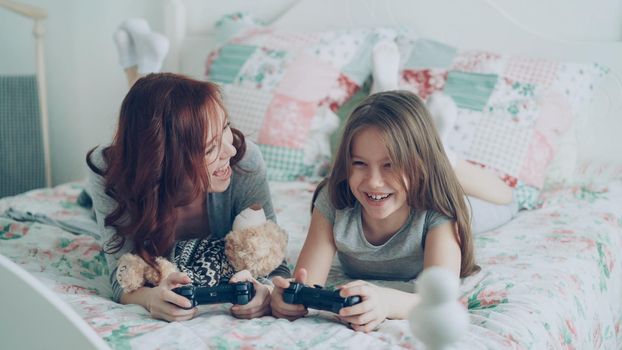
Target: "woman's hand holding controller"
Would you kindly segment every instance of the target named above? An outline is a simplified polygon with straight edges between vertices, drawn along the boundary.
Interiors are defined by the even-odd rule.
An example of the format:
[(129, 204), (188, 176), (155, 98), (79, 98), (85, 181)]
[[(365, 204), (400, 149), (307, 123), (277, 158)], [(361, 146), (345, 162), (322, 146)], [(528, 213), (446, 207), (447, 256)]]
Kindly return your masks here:
[(157, 286), (152, 288), (146, 287), (142, 287), (130, 293), (127, 293), (122, 296), (122, 302), (142, 305), (150, 314), (152, 318), (173, 322), (188, 320), (194, 318), (197, 313), (197, 307), (192, 308), (192, 303), (186, 298), (173, 292), (172, 289), (186, 284), (191, 283), (191, 279), (184, 273), (176, 272), (169, 275)]

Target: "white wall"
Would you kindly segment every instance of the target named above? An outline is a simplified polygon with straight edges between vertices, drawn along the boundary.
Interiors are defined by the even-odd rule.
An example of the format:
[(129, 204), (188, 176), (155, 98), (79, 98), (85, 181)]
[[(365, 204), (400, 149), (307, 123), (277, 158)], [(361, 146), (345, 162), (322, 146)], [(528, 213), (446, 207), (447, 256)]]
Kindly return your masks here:
[[(45, 45), (48, 92), (53, 183), (57, 184), (84, 178), (86, 174), (85, 155), (89, 148), (109, 140), (114, 129), (120, 103), (127, 89), (124, 75), (117, 63), (117, 56), (112, 38), (113, 31), (123, 19), (134, 16), (146, 17), (156, 30), (163, 31), (161, 0), (119, 0), (97, 1), (65, 0), (25, 0), (28, 4), (48, 9), (48, 18), (45, 22), (46, 34)], [(0, 74), (27, 74), (35, 72), (34, 51), (34, 41), (32, 35), (32, 22), (0, 8)]]
[[(123, 19), (137, 16), (146, 18), (155, 30), (163, 32), (163, 0), (109, 0), (105, 1), (83, 0), (22, 0), (27, 3), (47, 9), (49, 14), (46, 24), (46, 63), (48, 75), (48, 95), (51, 133), (51, 155), (53, 166), (53, 183), (57, 184), (84, 178), (86, 171), (84, 159), (86, 151), (95, 145), (109, 141), (114, 128), (120, 103), (127, 89), (124, 75), (118, 65), (112, 34), (117, 26)], [(545, 5), (541, 0), (489, 0), (494, 4), (508, 12), (520, 23), (527, 24), (536, 31), (553, 35), (560, 38), (586, 40), (622, 40), (622, 0), (547, 0)], [(0, 8), (0, 74), (11, 73), (34, 73), (34, 45), (29, 21)], [(280, 0), (261, 3), (267, 6), (279, 6), (281, 11), (292, 1)], [(220, 5), (220, 1), (211, 0), (215, 12), (219, 12), (229, 5)], [(549, 11), (531, 12), (530, 5), (547, 6)], [(571, 17), (566, 14), (583, 13), (580, 21), (566, 19)], [(374, 0), (340, 0), (354, 2), (359, 1), (363, 5)]]
[[(569, 40), (604, 41), (622, 41), (622, 1), (617, 0), (493, 0), (487, 0), (501, 10), (506, 12), (520, 25), (529, 24), (529, 29), (540, 34), (545, 34), (550, 37)], [(535, 7), (539, 10), (534, 11)]]

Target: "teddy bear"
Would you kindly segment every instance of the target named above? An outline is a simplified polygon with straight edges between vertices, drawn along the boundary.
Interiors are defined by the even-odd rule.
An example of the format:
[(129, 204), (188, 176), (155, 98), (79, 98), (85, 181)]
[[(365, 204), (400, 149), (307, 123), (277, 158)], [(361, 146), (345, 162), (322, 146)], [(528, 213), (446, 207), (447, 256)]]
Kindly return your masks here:
[(178, 241), (168, 258), (157, 257), (156, 261), (160, 274), (136, 254), (126, 253), (119, 259), (116, 277), (122, 289), (127, 293), (135, 290), (148, 283), (153, 286), (158, 285), (160, 280), (164, 279), (171, 273), (178, 271), (185, 272), (192, 280), (194, 285), (201, 286), (214, 286), (229, 278), (237, 271), (248, 270), (253, 277), (261, 277), (266, 276), (282, 263), (285, 257), (288, 238), (287, 233), (275, 223), (266, 219), (264, 211), (261, 207), (253, 205), (237, 215), (233, 223), (231, 232), (226, 235), (224, 239), (215, 240), (205, 239), (197, 239)]

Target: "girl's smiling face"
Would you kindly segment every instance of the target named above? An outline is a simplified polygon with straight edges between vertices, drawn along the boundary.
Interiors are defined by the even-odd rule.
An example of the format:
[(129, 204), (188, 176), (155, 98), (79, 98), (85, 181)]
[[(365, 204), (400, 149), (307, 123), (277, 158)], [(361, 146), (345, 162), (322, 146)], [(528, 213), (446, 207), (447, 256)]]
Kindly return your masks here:
[(396, 174), (384, 140), (380, 132), (375, 127), (368, 127), (358, 132), (352, 139), (350, 173), (348, 184), (353, 194), (362, 206), (365, 220), (379, 220), (385, 223), (399, 227), (404, 223), (410, 211), (407, 201), (406, 192), (399, 179), (403, 174)]

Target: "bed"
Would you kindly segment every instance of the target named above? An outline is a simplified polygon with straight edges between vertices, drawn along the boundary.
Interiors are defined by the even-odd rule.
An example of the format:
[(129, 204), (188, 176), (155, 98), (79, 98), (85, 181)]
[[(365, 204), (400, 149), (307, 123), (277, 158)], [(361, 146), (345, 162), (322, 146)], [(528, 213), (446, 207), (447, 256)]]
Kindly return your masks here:
[[(508, 63), (518, 54), (534, 59), (538, 68), (553, 66), (599, 76), (584, 84), (591, 88), (574, 93), (572, 76), (544, 90), (542, 75), (531, 75), (537, 102), (558, 96), (548, 93), (563, 85), (565, 96), (586, 97), (584, 103), (555, 104), (544, 109), (556, 116), (571, 110), (571, 117), (536, 118), (529, 135), (540, 141), (524, 145), (523, 152), (538, 154), (517, 170), (495, 158), (484, 158), (474, 142), (462, 153), (481, 165), (492, 166), (523, 195), (521, 212), (510, 224), (475, 236), (476, 258), (483, 271), (461, 281), (459, 300), (467, 307), (470, 321), (466, 336), (454, 347), (462, 349), (619, 349), (622, 345), (622, 145), (617, 137), (622, 131), (622, 42), (561, 41), (529, 28), (491, 1), (393, 1), (388, 4), (372, 1), (273, 1), (268, 8), (233, 2), (231, 10), (253, 11), (271, 24), (261, 24), (239, 12), (216, 22), (223, 13), (210, 12), (210, 1), (165, 1), (166, 31), (172, 50), (166, 69), (201, 78), (207, 77), (222, 84), (234, 124), (238, 122), (252, 139), (259, 143), (270, 168), (271, 190), (279, 224), (289, 233), (288, 262), (294, 265), (309, 226), (309, 203), (319, 175), (325, 168), (338, 124), (322, 118), (318, 126), (313, 123), (327, 106), (339, 116), (368, 86), (369, 64), (347, 65), (348, 48), (368, 53), (367, 39), (383, 37), (399, 38), (404, 62), (417, 62), (417, 69), (401, 66), (400, 84), (421, 94), (430, 93), (430, 77), (441, 77), (445, 91), (453, 91), (450, 84), (475, 76), (488, 83), (492, 74), (485, 69), (498, 69), (501, 56)], [(92, 348), (273, 348), (278, 349), (327, 348), (419, 349), (425, 346), (412, 334), (408, 320), (386, 320), (375, 333), (357, 333), (341, 324), (329, 313), (311, 310), (310, 316), (291, 322), (270, 317), (241, 321), (230, 316), (227, 304), (201, 306), (198, 318), (177, 324), (153, 320), (142, 307), (113, 303), (107, 279), (108, 271), (97, 234), (92, 232), (92, 213), (77, 203), (85, 183), (75, 182), (0, 199), (0, 253), (37, 280), (36, 288), (43, 286), (79, 316), (76, 328), (87, 325)], [(267, 144), (264, 127), (234, 116), (264, 113), (269, 121), (283, 114), (271, 104), (262, 111), (248, 107), (261, 105), (267, 88), (287, 79), (291, 48), (327, 44), (314, 52), (342, 63), (337, 74), (327, 69), (304, 80), (331, 92), (327, 95), (317, 95), (315, 90), (295, 91), (306, 97), (299, 112), (306, 115), (307, 132), (317, 149), (303, 140), (281, 140), (279, 144)], [(492, 88), (486, 103), (471, 96), (461, 102), (466, 122), (451, 147), (460, 149), (482, 129), (468, 128), (486, 117), (474, 112), (476, 100), (493, 109), (512, 99)], [(250, 71), (244, 85), (218, 70), (220, 59), (243, 54), (247, 56), (236, 77)], [(438, 65), (438, 61), (412, 56), (413, 48), (446, 56), (460, 57), (460, 75)], [(508, 121), (523, 126), (532, 100), (527, 97)], [(329, 277), (330, 286), (349, 280), (335, 261)], [(264, 47), (251, 54), (284, 53), (263, 56), (254, 67), (245, 48), (251, 44)], [(416, 283), (374, 281), (395, 288), (414, 291)], [(299, 155), (286, 161), (275, 156), (277, 146)], [(319, 77), (337, 77), (338, 86), (327, 86)], [(498, 74), (500, 81), (517, 84), (516, 76)], [(234, 99), (240, 95), (253, 97), (244, 102)], [(0, 322), (7, 325), (10, 320), (3, 312)], [(257, 81), (257, 72), (272, 72)], [(315, 34), (329, 29), (332, 34)], [(489, 102), (501, 96), (499, 104)]]

